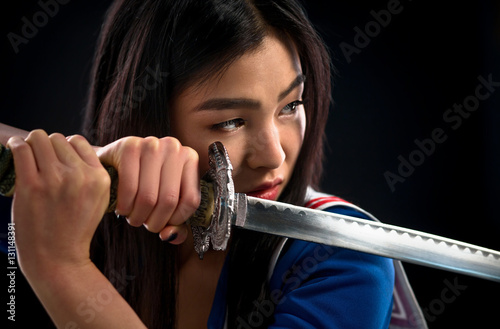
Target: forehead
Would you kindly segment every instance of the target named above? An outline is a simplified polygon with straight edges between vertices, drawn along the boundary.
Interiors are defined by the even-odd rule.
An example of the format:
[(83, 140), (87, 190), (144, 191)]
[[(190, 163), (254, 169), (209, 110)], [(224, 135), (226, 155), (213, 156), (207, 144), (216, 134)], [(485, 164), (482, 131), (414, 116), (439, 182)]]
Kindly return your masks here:
[(210, 97), (241, 97), (254, 98), (259, 95), (264, 96), (266, 95), (275, 98), (272, 94), (278, 94), (283, 90), (302, 73), (299, 56), (295, 46), (288, 38), (282, 38), (274, 34), (270, 34), (263, 39), (262, 44), (254, 50), (247, 52), (233, 62), (220, 74), (215, 74), (199, 84), (194, 84), (186, 88), (177, 98), (174, 103), (191, 103), (204, 100)]

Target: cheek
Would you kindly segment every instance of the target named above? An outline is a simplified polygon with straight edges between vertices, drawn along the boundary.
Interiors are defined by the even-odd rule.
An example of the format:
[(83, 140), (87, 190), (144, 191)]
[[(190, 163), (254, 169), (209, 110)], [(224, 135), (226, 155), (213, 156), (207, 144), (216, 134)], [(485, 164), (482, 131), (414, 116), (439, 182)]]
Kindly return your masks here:
[(295, 121), (293, 125), (287, 127), (286, 132), (281, 139), (282, 147), (285, 152), (286, 156), (286, 160), (288, 170), (290, 175), (291, 175), (293, 171), (303, 144), (305, 134), (306, 120), (304, 111), (301, 111), (298, 120)]
[(298, 128), (300, 132), (300, 143), (302, 146), (302, 143), (304, 139), (306, 127), (306, 117), (304, 108), (302, 108), (299, 114), (298, 126), (299, 126)]
[(288, 155), (287, 156), (294, 164), (299, 154), (304, 140), (306, 125), (306, 119), (305, 112), (303, 109), (299, 112), (297, 120), (294, 123), (294, 124), (286, 128), (286, 131), (284, 135), (285, 138), (282, 138), (282, 145)]
[(209, 168), (208, 159), (208, 141), (197, 133), (197, 127), (191, 127), (188, 125), (177, 123), (172, 125), (172, 131), (171, 135), (179, 140), (182, 145), (194, 149), (198, 153), (199, 159), (199, 174), (201, 178)]

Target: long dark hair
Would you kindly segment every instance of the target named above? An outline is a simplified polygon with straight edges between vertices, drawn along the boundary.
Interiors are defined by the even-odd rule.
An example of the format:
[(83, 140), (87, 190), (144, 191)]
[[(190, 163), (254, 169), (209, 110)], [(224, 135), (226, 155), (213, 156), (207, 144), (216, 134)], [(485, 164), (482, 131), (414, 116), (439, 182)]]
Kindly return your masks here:
[[(306, 114), (307, 122), (304, 142), (291, 179), (282, 194), (281, 201), (302, 205), (307, 187), (317, 185), (322, 169), (324, 132), (330, 100), (330, 61), (325, 47), (308, 20), (300, 4), (293, 0), (117, 0), (110, 7), (98, 42), (83, 132), (91, 142), (97, 145), (104, 145), (124, 136), (166, 136), (170, 134), (169, 109), (172, 98), (190, 84), (200, 82), (206, 77), (221, 73), (239, 56), (259, 46), (266, 35), (272, 30), (292, 41), (298, 51), (303, 71), (307, 78), (303, 96), (306, 101)], [(149, 328), (175, 328), (176, 296), (177, 249), (142, 228), (135, 228), (111, 215), (106, 215), (94, 237), (91, 251), (92, 259), (121, 293)], [(230, 327), (235, 326), (238, 316), (245, 318), (254, 311), (256, 302), (267, 297), (266, 274), (272, 251), (280, 240), (276, 237), (260, 234), (235, 231), (229, 248), (228, 313)], [(272, 318), (261, 324), (265, 327)]]

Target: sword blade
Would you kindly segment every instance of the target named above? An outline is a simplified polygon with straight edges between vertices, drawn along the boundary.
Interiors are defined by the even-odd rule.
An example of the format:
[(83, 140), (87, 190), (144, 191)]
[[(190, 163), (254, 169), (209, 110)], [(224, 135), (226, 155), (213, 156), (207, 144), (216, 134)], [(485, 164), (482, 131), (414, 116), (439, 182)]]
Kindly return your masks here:
[(232, 223), (236, 226), (246, 229), (333, 246), (341, 247), (416, 264), (473, 276), (494, 281), (500, 282), (500, 252), (493, 250), (423, 232), (363, 219), (295, 206), (279, 202), (249, 197), (243, 194), (237, 194), (238, 199), (236, 213)]

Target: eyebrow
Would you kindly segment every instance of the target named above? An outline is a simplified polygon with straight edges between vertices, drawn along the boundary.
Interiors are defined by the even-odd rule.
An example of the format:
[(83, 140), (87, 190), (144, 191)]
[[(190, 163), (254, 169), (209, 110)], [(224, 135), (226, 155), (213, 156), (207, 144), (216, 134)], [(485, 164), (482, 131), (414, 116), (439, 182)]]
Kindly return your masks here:
[(288, 95), (297, 87), (303, 83), (304, 83), (305, 79), (306, 78), (304, 74), (299, 74), (289, 86), (288, 88), (283, 91), (279, 94), (278, 101), (281, 101)]
[[(195, 108), (195, 112), (199, 111), (210, 110), (219, 110), (241, 108), (252, 109), (256, 109), (261, 106), (260, 102), (256, 100), (245, 98), (214, 98), (203, 102)], [(296, 88), (300, 85), (305, 81), (305, 75), (299, 74), (286, 89), (279, 94), (278, 98), (278, 102), (280, 102)]]

